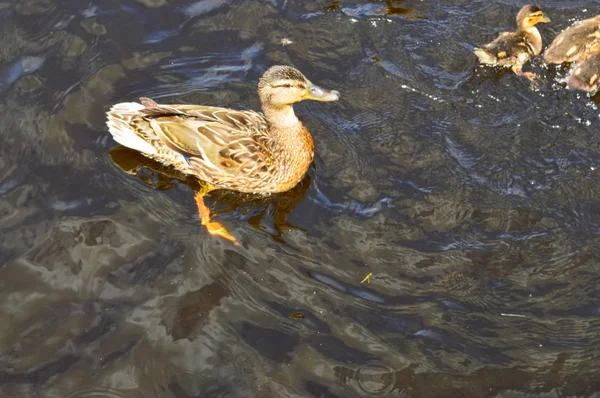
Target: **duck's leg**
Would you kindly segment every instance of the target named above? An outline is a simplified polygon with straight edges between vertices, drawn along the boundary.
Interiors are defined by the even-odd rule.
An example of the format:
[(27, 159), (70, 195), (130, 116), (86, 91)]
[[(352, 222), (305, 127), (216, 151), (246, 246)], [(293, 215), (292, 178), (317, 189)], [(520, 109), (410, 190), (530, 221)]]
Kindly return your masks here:
[(535, 73), (531, 72), (523, 72), (522, 69), (522, 64), (520, 65), (516, 65), (512, 67), (512, 69), (517, 75), (526, 77), (527, 79), (531, 81), (530, 89), (535, 91), (539, 90), (540, 86), (544, 83), (544, 80), (539, 76)]
[(528, 79), (533, 82), (537, 79), (538, 75), (532, 72), (523, 72), (522, 69), (523, 64), (519, 64), (517, 65), (513, 65), (512, 68), (513, 72), (518, 75), (526, 77)]
[(206, 227), (210, 235), (219, 236), (231, 241), (234, 245), (239, 246), (239, 244), (236, 239), (227, 231), (223, 225), (217, 222), (210, 222), (210, 212), (209, 208), (205, 205), (203, 197), (214, 188), (208, 185), (205, 185), (196, 193), (195, 198), (199, 213), (199, 217), (202, 225)]

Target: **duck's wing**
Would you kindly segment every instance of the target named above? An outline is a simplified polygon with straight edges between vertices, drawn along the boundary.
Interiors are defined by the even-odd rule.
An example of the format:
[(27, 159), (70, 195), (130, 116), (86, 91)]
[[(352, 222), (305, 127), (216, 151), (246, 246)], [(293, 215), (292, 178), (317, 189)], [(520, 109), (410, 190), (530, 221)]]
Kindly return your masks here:
[(522, 63), (531, 56), (535, 54), (535, 49), (532, 44), (528, 41), (526, 34), (523, 32), (502, 32), (495, 40), (482, 47), (483, 50), (496, 60), (496, 64), (505, 64)]
[(238, 176), (248, 178), (258, 178), (260, 173), (267, 173), (273, 166), (273, 155), (269, 147), (268, 124), (261, 114), (251, 111), (240, 111), (224, 108), (193, 105), (160, 105), (151, 100), (144, 98), (141, 103), (146, 107), (139, 112), (151, 128), (153, 133), (169, 148), (183, 155), (192, 167), (198, 170), (200, 174), (209, 181), (218, 176)]
[(600, 52), (597, 52), (587, 57), (575, 66), (568, 77), (567, 82), (569, 88), (592, 92), (598, 89), (600, 74)]
[(586, 20), (585, 20), (565, 30), (557, 36), (544, 53), (544, 58), (547, 63), (559, 64), (565, 62), (574, 62), (587, 53), (594, 50), (600, 43), (600, 15)]

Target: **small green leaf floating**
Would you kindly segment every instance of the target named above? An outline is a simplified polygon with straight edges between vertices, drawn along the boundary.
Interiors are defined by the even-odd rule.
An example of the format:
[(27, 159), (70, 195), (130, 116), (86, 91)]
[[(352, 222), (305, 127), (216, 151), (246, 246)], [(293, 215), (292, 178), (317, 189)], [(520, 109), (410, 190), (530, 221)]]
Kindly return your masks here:
[(373, 274), (372, 272), (370, 273), (360, 282), (361, 284), (365, 282), (365, 281), (369, 284), (370, 284), (370, 280)]

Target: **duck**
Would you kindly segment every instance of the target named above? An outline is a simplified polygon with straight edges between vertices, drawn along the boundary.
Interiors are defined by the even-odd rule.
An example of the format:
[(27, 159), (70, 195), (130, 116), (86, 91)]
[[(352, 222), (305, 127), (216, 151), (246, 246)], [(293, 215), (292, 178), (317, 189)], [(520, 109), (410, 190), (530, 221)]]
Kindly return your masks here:
[(306, 100), (326, 102), (336, 101), (341, 97), (338, 91), (325, 89), (312, 83), (296, 67), (277, 65), (269, 68), (258, 81), (258, 91), (262, 112), (189, 104), (160, 104), (149, 98), (140, 98), (140, 103), (126, 102), (113, 105), (107, 113), (108, 130), (116, 142), (164, 165), (172, 167), (184, 175), (191, 175), (203, 183), (195, 196), (201, 223), (211, 235), (219, 236), (238, 244), (237, 240), (219, 223), (210, 221), (210, 210), (206, 207), (203, 197), (217, 188), (241, 192), (266, 195), (288, 191), (297, 185), (305, 176), (314, 158), (314, 144), (312, 136), (295, 114), (292, 104)]
[(516, 17), (517, 25), (518, 29), (513, 32), (503, 32), (493, 41), (481, 47), (475, 48), (474, 53), (482, 64), (495, 66), (510, 67), (516, 75), (524, 76), (533, 81), (537, 76), (535, 73), (522, 71), (522, 66), (533, 57), (539, 55), (542, 49), (542, 38), (539, 31), (535, 25), (539, 23), (549, 23), (551, 20), (547, 17), (539, 6), (529, 4), (521, 8)]
[(544, 60), (549, 64), (575, 63), (567, 78), (567, 86), (572, 89), (576, 89), (591, 92), (596, 91), (598, 88), (600, 73), (600, 15), (584, 20), (568, 28), (558, 35), (544, 52)]

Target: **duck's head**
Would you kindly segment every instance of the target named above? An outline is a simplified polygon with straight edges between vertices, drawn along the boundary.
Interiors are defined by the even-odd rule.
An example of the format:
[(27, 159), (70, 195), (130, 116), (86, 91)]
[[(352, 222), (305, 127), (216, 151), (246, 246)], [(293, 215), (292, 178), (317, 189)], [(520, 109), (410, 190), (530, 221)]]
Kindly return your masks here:
[(534, 26), (538, 23), (547, 23), (551, 21), (548, 17), (545, 16), (541, 8), (535, 5), (529, 5), (524, 6), (517, 15), (517, 25), (521, 30), (526, 30)]
[(279, 108), (298, 102), (305, 100), (312, 100), (328, 102), (338, 100), (340, 96), (339, 92), (334, 90), (327, 90), (313, 84), (298, 70), (292, 67), (286, 66), (273, 66), (266, 71), (259, 81), (258, 90), (260, 99), (263, 106)]

